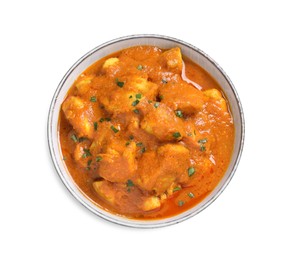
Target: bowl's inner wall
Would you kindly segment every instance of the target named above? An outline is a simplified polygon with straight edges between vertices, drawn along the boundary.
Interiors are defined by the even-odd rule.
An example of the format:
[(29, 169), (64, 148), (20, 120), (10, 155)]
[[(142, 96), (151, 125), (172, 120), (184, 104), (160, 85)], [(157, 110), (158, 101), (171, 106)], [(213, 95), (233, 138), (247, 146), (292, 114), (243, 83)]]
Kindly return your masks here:
[[(70, 69), (61, 82), (55, 94), (50, 113), (51, 115), (49, 122), (49, 141), (53, 151), (52, 152), (53, 160), (60, 176), (67, 187), (76, 198), (79, 201), (90, 210), (96, 214), (104, 218), (117, 223), (132, 226), (146, 226), (148, 222), (152, 226), (163, 226), (172, 223), (176, 223), (187, 218), (192, 215), (196, 214), (210, 204), (219, 194), (230, 180), (233, 174), (239, 158), (242, 144), (242, 124), (241, 109), (237, 99), (237, 95), (229, 80), (219, 66), (212, 61), (206, 54), (190, 45), (174, 39), (159, 38), (154, 36), (146, 37), (124, 38), (116, 40), (98, 47), (84, 56)], [(183, 55), (187, 57), (205, 69), (219, 84), (222, 88), (230, 104), (232, 114), (235, 126), (235, 143), (231, 161), (229, 165), (228, 169), (223, 178), (215, 189), (200, 203), (188, 211), (176, 216), (167, 219), (151, 221), (143, 221), (131, 220), (113, 215), (98, 208), (85, 197), (79, 189), (73, 182), (62, 159), (61, 149), (60, 149), (58, 133), (58, 122), (60, 107), (69, 89), (72, 85), (77, 77), (87, 68), (96, 61), (110, 54), (135, 45), (153, 45), (166, 49), (178, 46), (181, 48)]]

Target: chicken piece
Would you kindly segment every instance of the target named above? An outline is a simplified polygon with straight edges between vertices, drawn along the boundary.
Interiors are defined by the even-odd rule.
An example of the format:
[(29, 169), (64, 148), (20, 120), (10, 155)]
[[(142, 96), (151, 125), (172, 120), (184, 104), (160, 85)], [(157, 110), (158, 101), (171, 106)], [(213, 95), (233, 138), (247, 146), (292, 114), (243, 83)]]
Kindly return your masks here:
[(91, 154), (89, 151), (89, 142), (87, 141), (85, 142), (84, 142), (76, 144), (76, 146), (73, 154), (74, 156), (74, 160), (81, 166), (86, 168), (87, 167), (87, 163)]
[(93, 138), (94, 133), (93, 120), (91, 120), (95, 117), (95, 113), (93, 108), (92, 105), (80, 98), (75, 96), (69, 96), (64, 102), (62, 106), (62, 109), (67, 119), (73, 127), (78, 134), (80, 136), (84, 136), (89, 138)]
[(93, 183), (93, 187), (97, 194), (111, 204), (114, 204), (115, 202), (116, 195), (116, 191), (113, 189), (112, 184), (106, 181), (97, 181)]
[(145, 45), (138, 45), (140, 46), (135, 46), (127, 48), (122, 50), (120, 57), (122, 57), (122, 56), (130, 58), (137, 61), (141, 61), (150, 59), (152, 57), (157, 57), (161, 54), (161, 50), (158, 47)]
[(162, 85), (158, 93), (163, 97), (162, 102), (163, 103), (170, 107), (174, 110), (179, 110), (186, 114), (191, 114), (199, 112), (203, 107), (207, 98), (202, 92), (186, 82), (181, 81), (179, 82), (171, 82)]
[(127, 82), (125, 87), (130, 90), (134, 92), (142, 94), (145, 97), (149, 100), (153, 100), (156, 98), (158, 91), (158, 85), (150, 81), (149, 81), (145, 78), (140, 77), (136, 76), (132, 76), (134, 77), (130, 77)]
[[(168, 191), (171, 187), (175, 187), (180, 178), (183, 181), (188, 181), (183, 177), (187, 176), (187, 169), (189, 168), (190, 162), (189, 160), (190, 156), (189, 151), (183, 146), (179, 144), (167, 144), (157, 149), (157, 152), (152, 151), (144, 153), (141, 159), (138, 166), (138, 171), (139, 177), (136, 181), (136, 184), (143, 189), (149, 191), (155, 191), (158, 196)], [(152, 170), (150, 165), (153, 165)]]
[[(160, 199), (155, 196), (150, 196), (141, 198), (141, 192), (137, 189), (131, 192), (127, 189), (125, 184), (114, 184), (105, 180), (102, 181), (97, 181), (93, 183), (93, 187), (97, 194), (103, 199), (110, 204), (119, 208), (124, 208), (127, 204), (129, 209), (135, 212), (137, 212), (140, 210), (146, 211), (150, 211), (159, 208), (161, 205)], [(134, 195), (136, 198), (135, 200)]]
[(140, 125), (142, 129), (143, 129), (148, 133), (153, 135), (161, 141), (166, 141), (181, 140), (184, 133), (184, 128), (182, 120), (176, 116), (174, 112), (169, 107), (159, 102), (157, 108), (153, 104), (149, 104), (153, 107), (150, 111), (146, 113)]
[(137, 108), (137, 104), (145, 100), (152, 100), (156, 98), (158, 91), (158, 85), (148, 81), (145, 79), (140, 77), (134, 76), (121, 81), (121, 78), (119, 82), (124, 83), (123, 87), (118, 87), (114, 90), (109, 93), (109, 95), (99, 98), (100, 102), (105, 106), (106, 110), (112, 113), (116, 116), (121, 113), (130, 112)]
[(106, 59), (102, 66), (102, 72), (109, 77), (114, 78), (117, 73), (120, 69), (121, 63), (120, 65), (120, 60), (116, 57), (113, 57)]
[(86, 94), (89, 90), (93, 79), (94, 79), (94, 76), (92, 75), (87, 75), (82, 74), (77, 80), (75, 83), (75, 85), (77, 89), (79, 94), (82, 95)]
[[(159, 147), (157, 151), (158, 157), (160, 163), (160, 167), (162, 174), (160, 175), (164, 176), (163, 180), (165, 181), (165, 175), (168, 173), (175, 176), (176, 183), (185, 183), (190, 180), (186, 170), (190, 167), (190, 154), (187, 148), (180, 144), (166, 144), (166, 145)], [(166, 185), (166, 190), (173, 190), (173, 184), (171, 181), (169, 187), (167, 182)], [(159, 185), (159, 190), (161, 187), (160, 181), (157, 185)]]
[(216, 102), (221, 109), (222, 111), (227, 112), (228, 112), (227, 108), (227, 104), (220, 91), (216, 89), (208, 89), (210, 90), (203, 91), (204, 95), (206, 95), (206, 96), (215, 100), (216, 100)]
[(181, 51), (179, 47), (176, 47), (166, 51), (161, 55), (160, 60), (165, 64), (168, 69), (176, 73), (181, 73), (182, 71), (183, 62), (182, 59)]
[(104, 63), (102, 67), (103, 69), (107, 69), (116, 64), (119, 62), (119, 59), (115, 57), (114, 57), (107, 59)]
[(103, 158), (99, 164), (99, 175), (110, 182), (125, 183), (134, 176), (134, 174), (137, 168), (137, 163), (135, 157), (136, 150), (136, 146), (135, 142), (131, 142), (126, 148), (122, 155), (121, 155), (114, 149), (110, 147), (107, 149), (108, 153), (99, 155)]
[(135, 109), (135, 108), (132, 104), (136, 99), (135, 95), (137, 94), (135, 92), (127, 91), (125, 88), (123, 89), (118, 88), (118, 89), (110, 93), (109, 97), (103, 97), (105, 98), (100, 100), (104, 106), (107, 111), (115, 115), (122, 113), (129, 112)]
[(145, 198), (140, 206), (140, 208), (144, 211), (149, 211), (159, 208), (161, 206), (161, 202), (159, 198), (155, 196), (153, 196)]

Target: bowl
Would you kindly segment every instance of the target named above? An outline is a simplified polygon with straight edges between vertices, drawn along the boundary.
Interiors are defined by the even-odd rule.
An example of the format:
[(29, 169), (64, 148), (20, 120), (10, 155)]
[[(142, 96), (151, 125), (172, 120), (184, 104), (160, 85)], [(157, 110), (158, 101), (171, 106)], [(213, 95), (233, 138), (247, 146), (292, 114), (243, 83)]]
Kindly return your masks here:
[[(202, 51), (192, 45), (180, 40), (165, 36), (140, 34), (142, 35), (133, 35), (119, 38), (105, 43), (95, 48), (86, 54), (73, 65), (65, 75), (59, 84), (54, 94), (50, 107), (48, 119), (48, 143), (52, 161), (59, 176), (66, 187), (75, 198), (84, 206), (99, 217), (117, 224), (131, 227), (148, 228), (162, 227), (178, 223), (198, 214), (213, 202), (222, 192), (226, 187), (232, 178), (237, 168), (241, 156), (244, 140), (244, 120), (242, 108), (240, 100), (232, 82), (220, 66), (215, 61)], [(166, 219), (148, 220), (141, 220), (131, 219), (110, 213), (97, 206), (86, 197), (83, 194), (73, 181), (64, 163), (59, 142), (58, 131), (59, 112), (62, 104), (69, 89), (80, 74), (93, 63), (108, 55), (118, 51), (136, 45), (154, 45), (164, 49), (168, 49), (177, 46), (181, 48), (183, 55), (187, 57), (207, 71), (220, 85), (229, 103), (235, 127), (234, 147), (230, 163), (227, 170), (219, 183), (211, 193), (197, 205), (187, 211), (175, 216)]]

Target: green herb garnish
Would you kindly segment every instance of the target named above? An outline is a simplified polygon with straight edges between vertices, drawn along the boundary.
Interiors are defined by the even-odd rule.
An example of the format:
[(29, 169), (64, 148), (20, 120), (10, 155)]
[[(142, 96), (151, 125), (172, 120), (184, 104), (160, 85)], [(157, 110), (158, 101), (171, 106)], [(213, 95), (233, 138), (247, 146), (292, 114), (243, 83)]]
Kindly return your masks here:
[(143, 146), (143, 143), (141, 142), (137, 143), (136, 142), (136, 146), (141, 147), (139, 146)]
[(158, 108), (160, 104), (159, 102), (156, 102), (154, 105), (155, 108)]
[(173, 190), (173, 192), (175, 192), (181, 190), (181, 187), (175, 187)]
[(184, 201), (180, 200), (179, 202), (178, 200), (178, 206), (180, 206), (180, 207), (184, 205), (185, 204)]
[(141, 99), (142, 98), (142, 94), (139, 93), (134, 96), (138, 99)]
[(117, 86), (119, 86), (121, 89), (124, 85), (124, 82), (118, 80), (120, 79), (116, 78), (116, 82)]
[(207, 138), (202, 139), (198, 140), (198, 143), (201, 144), (200, 149), (200, 151), (203, 151), (201, 152), (206, 151), (206, 146), (205, 148), (204, 144), (207, 143)]
[(95, 160), (97, 161), (95, 162), (100, 162), (103, 158), (101, 156), (97, 156)]
[(98, 99), (94, 96), (93, 95), (90, 99), (91, 102), (96, 102), (97, 100)]
[(82, 156), (82, 158), (84, 158), (92, 156), (92, 155), (89, 149), (83, 149), (84, 153)]
[(126, 182), (127, 187), (133, 187), (134, 185), (133, 181), (129, 179), (128, 178), (127, 184)]
[(194, 167), (190, 167), (189, 169), (188, 167), (188, 176), (190, 177), (195, 174), (195, 168)]
[(144, 147), (140, 150), (142, 154), (143, 153), (146, 151), (146, 148)]
[(198, 143), (205, 144), (207, 142), (207, 138), (202, 139), (198, 140)]
[(128, 141), (124, 144), (127, 146), (130, 145), (130, 141)]
[(176, 116), (180, 118), (184, 117), (183, 116), (182, 111), (180, 110), (176, 110), (175, 113)]
[(71, 138), (76, 144), (78, 141), (78, 139), (76, 135), (74, 133), (71, 137)]
[(190, 191), (187, 195), (191, 198), (194, 198), (195, 197), (193, 193), (191, 192)]
[(166, 84), (167, 83), (169, 82), (165, 79), (162, 79), (162, 83)]
[(110, 128), (112, 129), (114, 133), (116, 133), (120, 131), (112, 125)]
[(96, 122), (93, 123), (94, 127), (94, 130), (97, 131), (98, 127), (98, 123)]
[(89, 161), (88, 159), (87, 165), (90, 166), (92, 162), (92, 159), (90, 159)]
[(138, 99), (132, 102), (132, 106), (136, 106), (140, 101)]
[(86, 137), (80, 137), (79, 139), (79, 143), (83, 142), (84, 141), (89, 139)]
[(133, 134), (132, 136), (131, 134), (129, 137), (130, 140), (133, 140), (134, 138)]
[(164, 98), (163, 94), (162, 96), (161, 94), (159, 97), (160, 100), (163, 100)]
[(105, 121), (111, 121), (111, 118), (100, 118), (99, 122), (101, 122), (101, 123)]
[(174, 138), (180, 138), (181, 136), (182, 135), (178, 132), (174, 132), (173, 135)]
[(137, 114), (139, 114), (139, 110), (138, 109), (134, 109), (133, 112)]
[(143, 68), (143, 66), (142, 65), (138, 65), (137, 68), (137, 69), (141, 71)]

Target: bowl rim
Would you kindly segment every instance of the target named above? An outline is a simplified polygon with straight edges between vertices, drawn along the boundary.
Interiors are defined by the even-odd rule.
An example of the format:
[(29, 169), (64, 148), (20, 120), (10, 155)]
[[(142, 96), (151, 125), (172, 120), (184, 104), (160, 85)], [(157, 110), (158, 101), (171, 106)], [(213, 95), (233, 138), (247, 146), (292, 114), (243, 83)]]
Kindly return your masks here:
[[(228, 76), (218, 63), (207, 54), (193, 45), (173, 37), (156, 34), (133, 34), (113, 39), (102, 44), (101, 44), (89, 51), (85, 54), (73, 64), (60, 81), (51, 101), (48, 114), (47, 123), (47, 140), (51, 159), (53, 163), (56, 172), (72, 196), (80, 202), (80, 203), (94, 214), (110, 222), (129, 227), (138, 228), (154, 228), (167, 226), (179, 223), (196, 215), (202, 211), (214, 202), (226, 188), (233, 177), (236, 171), (241, 158), (245, 139), (245, 120), (242, 105), (238, 94), (232, 82)], [(102, 212), (106, 212), (104, 209), (96, 207), (96, 210), (94, 209), (95, 205), (90, 206), (84, 202), (76, 192), (72, 189), (63, 175), (63, 173), (59, 166), (57, 160), (58, 160), (53, 146), (52, 129), (53, 114), (58, 96), (68, 78), (78, 65), (90, 56), (101, 49), (113, 44), (132, 39), (139, 39), (141, 38), (150, 38), (166, 40), (183, 45), (200, 54), (214, 65), (224, 77), (232, 91), (236, 100), (241, 123), (240, 139), (238, 145), (238, 153), (233, 164), (232, 170), (229, 174), (224, 183), (207, 202), (198, 209), (191, 212), (190, 213), (179, 218), (174, 218), (181, 215), (176, 215), (167, 219), (165, 222), (156, 223), (157, 220), (149, 220), (138, 222), (135, 220), (123, 217), (121, 220), (107, 216)], [(118, 216), (118, 215), (111, 213), (111, 215)], [(81, 193), (81, 196), (86, 196)]]

